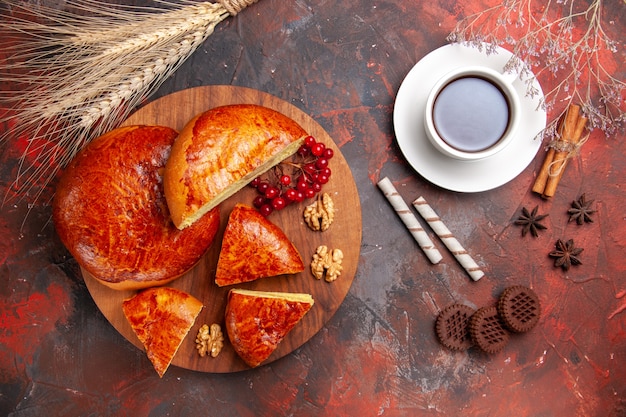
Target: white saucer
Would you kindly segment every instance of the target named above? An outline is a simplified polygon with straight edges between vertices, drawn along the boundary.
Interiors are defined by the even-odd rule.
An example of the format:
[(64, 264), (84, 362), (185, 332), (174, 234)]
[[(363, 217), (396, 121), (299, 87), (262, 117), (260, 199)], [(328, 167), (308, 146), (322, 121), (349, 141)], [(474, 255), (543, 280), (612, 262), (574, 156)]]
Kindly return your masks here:
[(420, 60), (408, 73), (400, 87), (395, 101), (393, 119), (396, 138), (405, 158), (414, 169), (428, 181), (443, 188), (460, 192), (480, 192), (498, 187), (510, 181), (522, 172), (534, 158), (543, 142), (536, 136), (546, 127), (546, 112), (538, 107), (543, 94), (540, 86), (535, 79), (534, 85), (539, 93), (532, 98), (526, 96), (526, 83), (518, 78), (512, 83), (520, 95), (522, 117), (517, 136), (505, 149), (490, 157), (475, 161), (462, 161), (444, 155), (435, 149), (428, 139), (424, 130), (423, 117), (426, 99), (432, 87), (439, 78), (456, 68), (463, 66), (482, 65), (502, 72), (504, 66), (512, 56), (511, 52), (498, 47), (497, 52), (489, 55), (474, 48), (457, 44), (443, 46), (433, 51)]

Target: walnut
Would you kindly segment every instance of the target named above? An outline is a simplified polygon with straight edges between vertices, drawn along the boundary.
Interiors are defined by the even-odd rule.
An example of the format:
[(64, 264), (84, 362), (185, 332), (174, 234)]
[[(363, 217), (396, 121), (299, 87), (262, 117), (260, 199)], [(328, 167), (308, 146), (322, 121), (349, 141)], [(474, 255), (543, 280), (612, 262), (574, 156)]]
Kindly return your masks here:
[(316, 279), (321, 279), (324, 277), (327, 282), (332, 282), (336, 280), (341, 273), (343, 267), (341, 264), (344, 256), (342, 251), (338, 249), (329, 250), (327, 246), (321, 245), (316, 250), (311, 263), (311, 271)]
[(322, 197), (318, 197), (316, 201), (304, 209), (304, 218), (307, 225), (314, 231), (323, 231), (327, 230), (333, 221), (335, 212), (334, 203), (329, 194), (323, 193)]
[(220, 325), (213, 323), (210, 327), (206, 324), (202, 325), (199, 330), (196, 339), (196, 348), (200, 356), (203, 357), (210, 353), (213, 358), (217, 357), (223, 347), (224, 337)]

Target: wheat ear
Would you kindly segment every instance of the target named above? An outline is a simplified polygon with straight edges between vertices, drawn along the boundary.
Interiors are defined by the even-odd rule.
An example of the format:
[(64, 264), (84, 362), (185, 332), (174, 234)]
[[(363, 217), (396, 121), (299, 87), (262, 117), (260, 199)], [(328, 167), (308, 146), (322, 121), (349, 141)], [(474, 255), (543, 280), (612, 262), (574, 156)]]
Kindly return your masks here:
[(215, 26), (229, 16), (234, 15), (257, 0), (222, 0), (218, 3), (157, 0), (152, 7), (115, 6), (92, 0), (66, 0), (64, 10), (13, 0), (1, 0), (0, 5), (0, 51), (4, 51), (5, 59), (0, 62), (0, 83), (10, 87), (0, 91), (0, 120), (6, 127), (0, 142), (7, 142), (9, 138), (25, 141), (16, 176), (3, 202), (33, 193), (35, 201), (45, 187), (68, 162), (92, 139), (118, 126), (131, 112), (157, 89), (213, 32)]

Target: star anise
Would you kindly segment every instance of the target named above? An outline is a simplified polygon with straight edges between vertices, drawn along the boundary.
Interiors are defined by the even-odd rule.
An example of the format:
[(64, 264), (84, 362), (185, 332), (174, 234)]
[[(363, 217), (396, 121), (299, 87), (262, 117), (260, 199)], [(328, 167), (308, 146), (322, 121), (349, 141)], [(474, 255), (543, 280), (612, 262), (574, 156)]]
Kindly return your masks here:
[(590, 208), (594, 200), (587, 201), (584, 193), (579, 198), (571, 203), (571, 207), (568, 211), (569, 216), (569, 221), (573, 221), (575, 220), (578, 225), (582, 225), (585, 222), (593, 222), (591, 215), (597, 211)]
[(522, 226), (522, 236), (524, 236), (530, 231), (533, 236), (536, 237), (538, 236), (538, 231), (546, 229), (546, 226), (545, 226), (539, 222), (549, 215), (545, 214), (538, 215), (538, 206), (537, 205), (530, 213), (526, 207), (522, 207), (522, 214), (515, 222), (516, 225)]
[(572, 265), (579, 265), (583, 263), (578, 256), (584, 249), (575, 247), (573, 239), (570, 239), (565, 242), (560, 239), (555, 243), (555, 250), (549, 253), (549, 257), (555, 258), (554, 265), (556, 268), (560, 267), (567, 272)]

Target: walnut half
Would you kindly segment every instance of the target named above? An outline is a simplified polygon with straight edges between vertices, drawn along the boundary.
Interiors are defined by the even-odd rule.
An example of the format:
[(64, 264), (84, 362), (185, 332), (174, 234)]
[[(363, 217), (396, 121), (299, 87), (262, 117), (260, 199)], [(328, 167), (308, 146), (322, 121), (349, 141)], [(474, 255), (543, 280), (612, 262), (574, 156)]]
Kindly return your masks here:
[(200, 356), (203, 357), (209, 354), (214, 358), (218, 356), (223, 346), (224, 338), (219, 324), (213, 324), (209, 327), (207, 324), (203, 324), (199, 330), (196, 339), (196, 348)]
[(341, 264), (344, 256), (342, 251), (339, 249), (335, 249), (329, 250), (327, 246), (321, 245), (316, 250), (311, 265), (311, 271), (316, 279), (321, 279), (324, 277), (327, 282), (334, 282), (339, 276), (344, 267)]
[(310, 205), (305, 207), (303, 215), (306, 223), (313, 231), (324, 231), (328, 229), (332, 223), (334, 219), (335, 210), (333, 201), (329, 194), (323, 192), (323, 196), (317, 198), (315, 202)]

